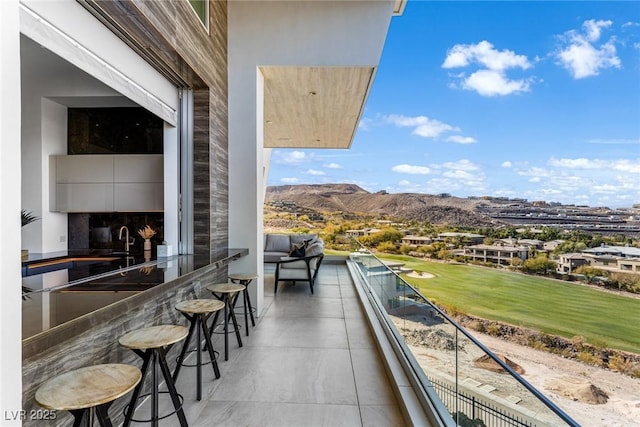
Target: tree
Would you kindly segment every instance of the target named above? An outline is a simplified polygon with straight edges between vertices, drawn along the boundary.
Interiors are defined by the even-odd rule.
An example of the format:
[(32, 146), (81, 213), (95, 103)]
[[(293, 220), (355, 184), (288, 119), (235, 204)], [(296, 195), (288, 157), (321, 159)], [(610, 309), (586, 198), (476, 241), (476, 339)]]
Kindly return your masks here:
[(538, 256), (534, 258), (530, 258), (525, 261), (522, 266), (522, 270), (529, 273), (540, 274), (546, 275), (551, 271), (555, 271), (556, 264), (555, 262), (547, 258), (546, 254)]

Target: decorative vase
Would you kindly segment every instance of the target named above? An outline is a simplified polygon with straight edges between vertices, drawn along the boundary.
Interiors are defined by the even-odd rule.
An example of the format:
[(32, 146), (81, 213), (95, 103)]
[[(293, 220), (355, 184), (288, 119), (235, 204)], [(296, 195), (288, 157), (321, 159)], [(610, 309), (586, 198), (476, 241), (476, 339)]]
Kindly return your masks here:
[(145, 239), (144, 244), (144, 249), (145, 251), (149, 250), (150, 252), (151, 248), (151, 243), (150, 239)]

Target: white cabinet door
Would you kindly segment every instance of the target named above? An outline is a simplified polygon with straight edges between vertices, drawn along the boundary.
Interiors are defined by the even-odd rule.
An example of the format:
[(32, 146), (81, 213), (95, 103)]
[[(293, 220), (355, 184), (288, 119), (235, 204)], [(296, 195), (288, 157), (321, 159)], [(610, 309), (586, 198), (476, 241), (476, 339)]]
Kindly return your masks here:
[(55, 159), (56, 177), (54, 208), (57, 212), (163, 212), (163, 155), (70, 155), (68, 156), (51, 156)]
[(164, 208), (163, 199), (163, 183), (114, 183), (114, 210), (122, 212), (162, 212)]
[(163, 183), (163, 155), (118, 155), (114, 157), (114, 182), (119, 183)]
[(58, 211), (63, 212), (112, 212), (114, 204), (114, 188), (113, 183), (58, 183), (56, 186), (56, 206)]
[(114, 155), (80, 155), (72, 156), (56, 156), (56, 169), (57, 173), (56, 178), (56, 183), (109, 183), (114, 181)]

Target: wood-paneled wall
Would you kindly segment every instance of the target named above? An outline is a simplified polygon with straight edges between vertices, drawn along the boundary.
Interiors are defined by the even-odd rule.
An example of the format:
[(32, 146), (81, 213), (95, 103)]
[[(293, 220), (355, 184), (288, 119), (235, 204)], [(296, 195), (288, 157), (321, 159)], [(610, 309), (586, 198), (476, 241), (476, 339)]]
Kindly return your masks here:
[(177, 85), (192, 88), (194, 92), (194, 251), (199, 254), (205, 249), (213, 253), (228, 246), (228, 109), (227, 60), (227, 1), (209, 1), (209, 28), (207, 32), (187, 0), (163, 1), (131, 0), (77, 0), (150, 63)]

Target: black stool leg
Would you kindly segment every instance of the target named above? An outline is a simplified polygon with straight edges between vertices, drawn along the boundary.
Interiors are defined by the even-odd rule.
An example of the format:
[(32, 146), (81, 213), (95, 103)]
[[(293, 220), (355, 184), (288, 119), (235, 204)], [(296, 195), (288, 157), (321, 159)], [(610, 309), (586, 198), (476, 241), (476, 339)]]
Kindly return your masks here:
[(98, 419), (99, 423), (102, 427), (112, 427), (112, 423), (108, 411), (109, 407), (112, 405), (113, 401), (111, 401), (104, 404), (95, 407), (95, 412)]
[[(175, 409), (180, 422), (181, 427), (188, 427), (188, 425), (177, 391), (173, 382), (170, 370), (166, 361), (165, 354), (161, 349), (155, 349), (158, 353), (158, 362), (164, 377), (166, 385), (168, 389)], [(170, 345), (166, 350), (167, 353), (170, 348)]]
[(152, 419), (152, 426), (157, 427), (159, 422), (158, 418), (159, 416), (158, 388), (158, 374), (157, 370), (159, 359), (158, 349), (153, 349), (152, 352), (152, 390), (151, 397)]
[(150, 359), (150, 355), (149, 351), (143, 353), (143, 352), (136, 350), (133, 351), (141, 357), (142, 357), (143, 361), (143, 365), (141, 371), (141, 380), (135, 388), (125, 415), (125, 419), (122, 427), (127, 427), (131, 424), (131, 419), (135, 410), (135, 407), (144, 383), (148, 369)]
[[(225, 361), (228, 361), (228, 314), (229, 302), (230, 302), (228, 297), (225, 293), (224, 300), (224, 331), (225, 353)], [(231, 307), (231, 313), (233, 313), (233, 307)]]
[(213, 367), (215, 376), (218, 380), (221, 377), (220, 373), (216, 358), (214, 352), (212, 340), (206, 325), (207, 317), (209, 316), (203, 316), (203, 321), (202, 319), (201, 325), (205, 339), (206, 344), (205, 344), (208, 350)]
[(200, 325), (201, 321), (201, 314), (195, 314), (195, 319), (197, 342), (198, 343), (197, 348), (197, 358), (196, 362), (197, 368), (197, 400), (200, 401), (202, 393), (202, 375), (201, 368), (202, 364), (201, 349), (200, 344), (202, 339), (201, 336), (201, 329)]
[[(184, 344), (180, 355), (177, 361), (176, 367), (173, 374), (173, 381), (176, 382), (180, 371), (182, 366), (183, 361), (189, 346), (191, 337), (192, 337), (196, 323), (195, 324), (193, 316), (189, 316), (185, 313), (182, 313), (190, 322), (189, 332), (186, 339)], [(198, 345), (199, 347), (199, 340)]]
[[(237, 300), (240, 295), (239, 291), (233, 300), (230, 312), (230, 314), (233, 324), (235, 331), (235, 333), (239, 347), (243, 347), (243, 345), (239, 328), (235, 314), (234, 309), (237, 302)], [(228, 322), (224, 323), (227, 324)], [(245, 314), (246, 316), (246, 311)]]
[(251, 319), (252, 326), (255, 327), (255, 321), (254, 317), (253, 310), (248, 289), (248, 286), (250, 282), (249, 280), (245, 285), (247, 288), (245, 291), (245, 295), (247, 302), (249, 310), (249, 314)]
[(82, 424), (82, 420), (83, 422), (84, 414), (89, 411), (85, 407), (84, 409), (70, 410), (69, 412), (74, 416), (74, 420), (73, 427), (80, 427)]

